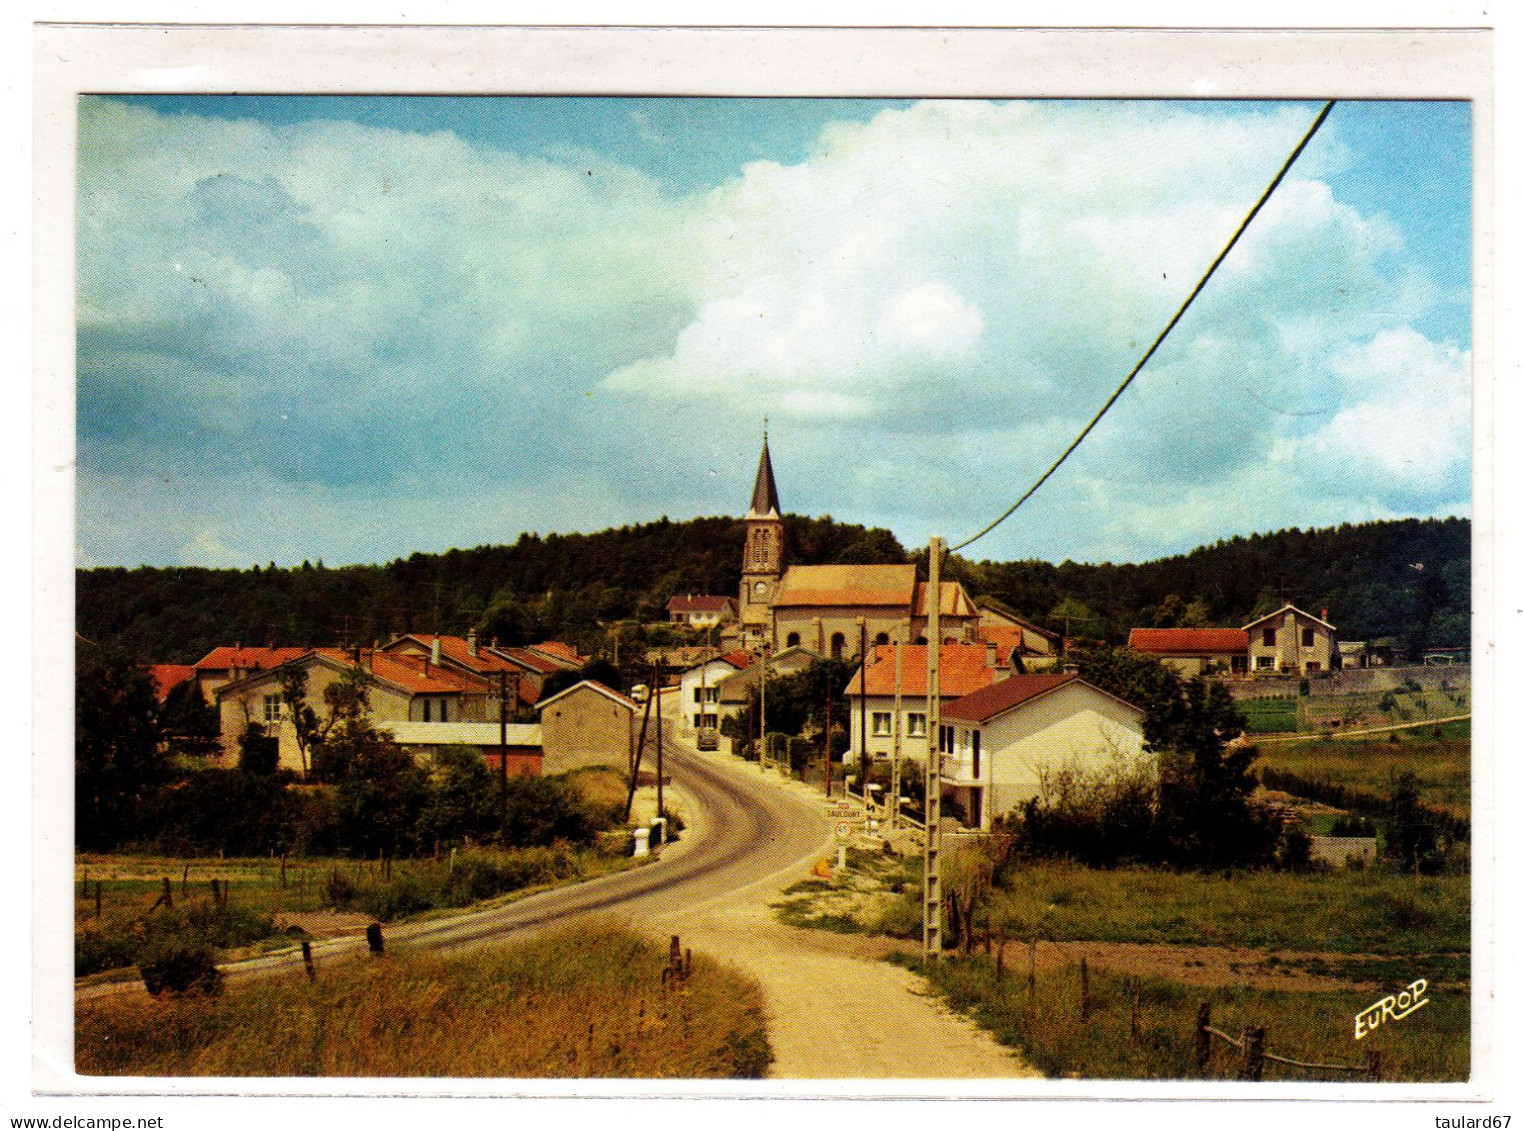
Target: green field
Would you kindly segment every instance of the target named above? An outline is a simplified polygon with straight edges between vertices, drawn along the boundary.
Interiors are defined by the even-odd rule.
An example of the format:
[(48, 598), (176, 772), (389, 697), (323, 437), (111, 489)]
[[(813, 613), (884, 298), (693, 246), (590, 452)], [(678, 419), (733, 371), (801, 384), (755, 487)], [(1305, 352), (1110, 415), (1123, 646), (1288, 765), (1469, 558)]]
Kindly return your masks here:
[(1249, 734), (1297, 732), (1301, 729), (1299, 701), (1296, 697), (1284, 696), (1280, 697), (1237, 700), (1236, 705), (1247, 720), (1245, 730)]
[(299, 975), (244, 985), (214, 997), (85, 1001), (76, 1010), (76, 1068), (81, 1074), (146, 1076), (623, 1077), (735, 1078), (761, 1076), (772, 1057), (764, 1026), (761, 991), (754, 981), (702, 956), (694, 956), (690, 975), (681, 981), (662, 976), (668, 964), (667, 946), (614, 924), (584, 925), (533, 941), (450, 959), (400, 952), (320, 970), (314, 983)]
[(1335, 740), (1312, 739), (1262, 745), (1256, 766), (1272, 768), (1303, 777), (1379, 795), (1388, 795), (1396, 776), (1407, 771), (1415, 775), (1422, 801), (1468, 821), (1471, 813), (1471, 761), (1469, 737), (1436, 739), (1426, 732), (1422, 735), (1405, 734), (1393, 742), (1388, 736)]
[[(1203, 988), (1151, 977), (1132, 980), (1097, 969), (1090, 970), (1091, 1012), (1084, 1016), (1079, 968), (1041, 972), (1032, 993), (1024, 976), (1008, 967), (999, 981), (992, 960), (982, 955), (927, 964), (918, 958), (898, 959), (926, 976), (955, 1009), (968, 1014), (1048, 1076), (1099, 1079), (1233, 1079), (1241, 1068), (1240, 1054), (1216, 1039), (1205, 1071), (1197, 1065), (1195, 1037), (1197, 1012), (1202, 1002), (1210, 1002), (1212, 1026), (1236, 1037), (1247, 1027), (1264, 1027), (1266, 1051), (1292, 1059), (1360, 1068), (1370, 1047), (1380, 1049), (1383, 1081), (1463, 1081), (1470, 1077), (1468, 988), (1430, 993), (1430, 1004), (1364, 1040), (1354, 1040), (1353, 1018), (1380, 995), (1350, 991), (1296, 993), (1231, 986)], [(1362, 1072), (1310, 1071), (1267, 1063), (1263, 1081), (1365, 1083)], [(1133, 1033), (1133, 995), (1138, 1026)]]

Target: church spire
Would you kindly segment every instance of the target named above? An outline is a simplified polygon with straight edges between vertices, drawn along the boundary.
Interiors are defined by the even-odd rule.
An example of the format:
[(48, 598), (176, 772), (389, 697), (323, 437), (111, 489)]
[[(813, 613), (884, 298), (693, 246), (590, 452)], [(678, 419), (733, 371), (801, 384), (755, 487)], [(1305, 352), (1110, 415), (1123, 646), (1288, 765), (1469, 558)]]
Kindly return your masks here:
[(776, 484), (770, 459), (766, 433), (764, 428), (763, 444), (750, 506), (748, 516), (780, 516), (781, 512)]

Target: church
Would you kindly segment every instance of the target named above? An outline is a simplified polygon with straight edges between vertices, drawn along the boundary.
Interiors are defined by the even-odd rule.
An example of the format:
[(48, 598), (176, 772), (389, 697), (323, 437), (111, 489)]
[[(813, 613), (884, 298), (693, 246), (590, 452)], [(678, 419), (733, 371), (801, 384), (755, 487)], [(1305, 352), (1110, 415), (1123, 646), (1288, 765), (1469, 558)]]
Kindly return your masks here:
[[(857, 657), (863, 650), (896, 642), (925, 644), (930, 597), (928, 584), (917, 579), (914, 565), (785, 565), (784, 523), (767, 442), (765, 435), (752, 495), (745, 519), (746, 535), (739, 600), (740, 645), (755, 652), (767, 648), (774, 652), (796, 647), (838, 658)], [(977, 639), (980, 611), (959, 582), (940, 583), (940, 632), (944, 643), (972, 643)]]

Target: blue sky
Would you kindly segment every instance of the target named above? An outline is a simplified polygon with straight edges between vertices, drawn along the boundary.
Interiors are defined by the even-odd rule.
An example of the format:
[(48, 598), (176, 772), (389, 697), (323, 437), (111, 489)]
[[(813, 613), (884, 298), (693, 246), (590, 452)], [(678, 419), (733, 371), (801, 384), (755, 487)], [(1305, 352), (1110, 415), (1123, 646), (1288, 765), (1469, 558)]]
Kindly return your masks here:
[[(1061, 451), (1157, 334), (1315, 116), (1309, 103), (233, 97), (84, 97), (80, 106), (77, 557), (81, 565), (355, 562), (647, 520), (742, 511), (765, 418), (787, 509), (892, 528), (907, 545), (967, 537), (1010, 504)], [(974, 557), (1139, 561), (1238, 533), (1412, 515), (1470, 513), (1470, 115), (1465, 103), (1340, 103), (1272, 201), (1163, 348), (1074, 457), (1023, 510), (969, 551)]]

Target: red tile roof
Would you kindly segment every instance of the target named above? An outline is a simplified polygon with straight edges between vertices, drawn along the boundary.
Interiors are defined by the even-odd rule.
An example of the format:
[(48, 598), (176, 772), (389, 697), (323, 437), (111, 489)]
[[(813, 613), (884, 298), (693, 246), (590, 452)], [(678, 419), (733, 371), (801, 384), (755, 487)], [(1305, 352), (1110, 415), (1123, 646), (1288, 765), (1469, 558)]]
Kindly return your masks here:
[(960, 698), (942, 709), (942, 717), (974, 722), (985, 722), (1026, 702), (1066, 684), (1080, 681), (1078, 676), (1071, 673), (1042, 673), (1011, 676)]
[(745, 670), (756, 660), (751, 654), (743, 650), (733, 650), (724, 653), (720, 658), (731, 664), (738, 670)]
[(719, 613), (724, 611), (734, 602), (734, 598), (710, 595), (692, 595), (672, 597), (666, 606), (668, 613), (687, 613), (698, 612)]
[(519, 647), (498, 647), (493, 651), (515, 664), (521, 669), (526, 670), (538, 675), (546, 675), (559, 670), (563, 670), (562, 666), (525, 648)]
[(774, 601), (774, 607), (847, 606), (908, 606), (913, 599), (915, 587), (915, 567), (911, 565), (821, 565), (790, 567), (785, 574)]
[[(360, 652), (359, 665), (369, 671), (379, 680), (383, 680), (414, 694), (484, 693), (492, 689), (485, 679), (429, 662), (427, 657), (399, 653), (373, 652), (366, 648)], [(348, 667), (355, 667), (353, 650), (324, 648), (315, 651)]]
[(196, 671), (224, 671), (236, 668), (243, 670), (253, 670), (271, 668), (306, 654), (310, 649), (295, 647), (262, 647), (220, 646), (215, 648), (193, 666)]
[(173, 689), (195, 676), (195, 667), (191, 665), (160, 664), (149, 666), (149, 673), (154, 685), (158, 700), (162, 703)]
[(1135, 651), (1156, 655), (1193, 656), (1239, 653), (1246, 653), (1248, 648), (1248, 635), (1243, 629), (1155, 628), (1133, 628), (1129, 634), (1128, 647)]
[(544, 641), (528, 647), (533, 652), (549, 656), (552, 660), (560, 660), (578, 667), (583, 666), (591, 659), (582, 655), (573, 647), (560, 641)]
[[(939, 679), (941, 698), (961, 697), (988, 685), (999, 674), (987, 665), (987, 647), (983, 644), (945, 644), (941, 646)], [(927, 693), (927, 645), (908, 645), (903, 647), (900, 695), (907, 698), (925, 697)], [(872, 648), (872, 661), (866, 668), (868, 696), (893, 696), (895, 692), (895, 673), (894, 646), (879, 645)], [(862, 676), (860, 668), (847, 685), (846, 695), (861, 695)]]
[(980, 623), (977, 628), (977, 636), (980, 642), (987, 643), (991, 642), (995, 644), (997, 653), (997, 662), (1002, 666), (1008, 666), (1011, 651), (1019, 652), (1022, 647), (1024, 638), (1022, 629), (1011, 625)]
[(429, 634), (412, 634), (394, 639), (382, 650), (387, 655), (406, 654), (409, 644), (425, 653), (430, 651), (435, 640), (439, 641), (442, 658), (478, 673), (494, 673), (498, 671), (520, 672), (521, 668), (485, 646), (478, 645), (475, 656), (471, 655), (469, 642), (466, 638), (455, 636), (436, 636)]

